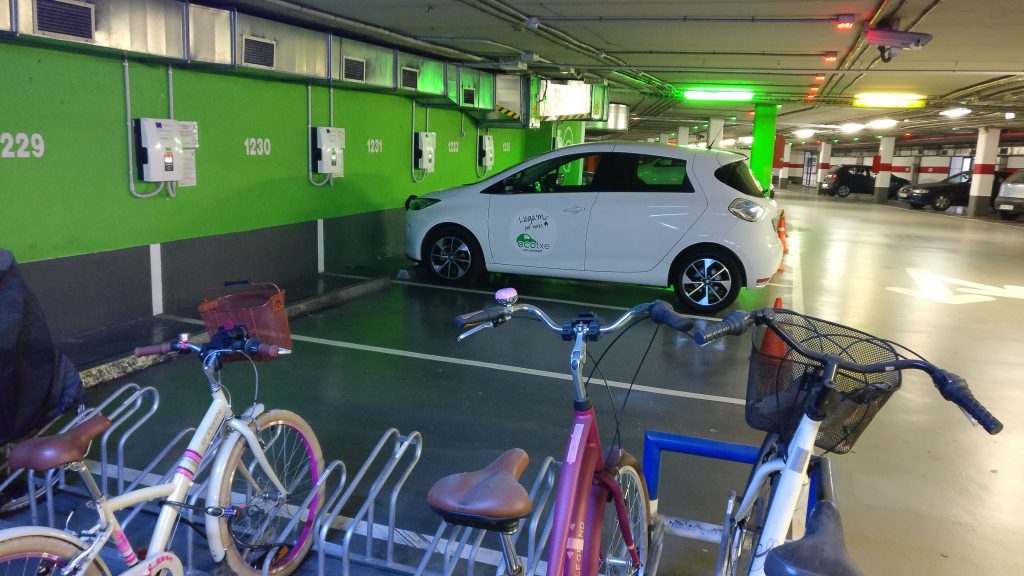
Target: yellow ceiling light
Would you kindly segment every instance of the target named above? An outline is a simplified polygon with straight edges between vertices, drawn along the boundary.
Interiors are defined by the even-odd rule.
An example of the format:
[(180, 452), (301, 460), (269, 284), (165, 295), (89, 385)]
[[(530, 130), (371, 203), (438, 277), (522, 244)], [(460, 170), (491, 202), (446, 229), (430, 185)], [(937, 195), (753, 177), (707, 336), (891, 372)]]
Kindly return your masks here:
[(877, 108), (921, 108), (925, 106), (926, 97), (920, 94), (902, 93), (862, 93), (855, 95), (852, 103), (854, 107)]

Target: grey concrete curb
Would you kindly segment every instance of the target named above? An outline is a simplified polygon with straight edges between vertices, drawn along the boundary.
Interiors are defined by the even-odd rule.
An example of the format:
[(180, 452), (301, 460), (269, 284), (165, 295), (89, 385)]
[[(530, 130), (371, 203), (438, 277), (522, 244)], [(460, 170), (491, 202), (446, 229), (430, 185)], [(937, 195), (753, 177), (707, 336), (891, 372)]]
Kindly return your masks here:
[[(391, 278), (380, 277), (332, 291), (319, 296), (303, 300), (285, 308), (290, 319), (310, 314), (386, 289), (391, 283)], [(84, 386), (87, 388), (134, 373), (176, 358), (178, 354), (166, 354), (139, 358), (130, 355), (80, 372)], [(204, 330), (191, 336), (191, 341), (198, 344), (206, 343), (210, 339)]]

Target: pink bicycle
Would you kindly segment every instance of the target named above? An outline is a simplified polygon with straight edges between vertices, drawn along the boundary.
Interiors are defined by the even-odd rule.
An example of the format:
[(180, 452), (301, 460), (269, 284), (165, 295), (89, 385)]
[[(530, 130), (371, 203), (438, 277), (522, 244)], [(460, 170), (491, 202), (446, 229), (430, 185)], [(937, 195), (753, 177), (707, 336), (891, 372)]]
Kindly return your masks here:
[[(693, 324), (661, 300), (635, 306), (609, 325), (603, 326), (595, 315), (585, 312), (559, 326), (541, 309), (528, 304), (517, 304), (518, 295), (513, 288), (505, 288), (496, 293), (497, 306), (456, 317), (457, 327), (470, 329), (459, 336), (460, 341), (480, 331), (528, 314), (574, 345), (570, 357), (570, 369), (575, 390), (574, 407), (575, 412), (558, 482), (554, 506), (546, 572), (547, 576), (643, 575), (650, 539), (650, 514), (646, 486), (637, 460), (615, 444), (606, 453), (601, 444), (594, 410), (581, 372), (587, 357), (587, 343), (630, 324), (631, 320), (648, 315), (653, 321), (686, 332)], [(427, 495), (430, 506), (448, 523), (493, 531), (500, 534), (507, 576), (521, 576), (524, 569), (514, 549), (512, 537), (522, 519), (530, 514), (532, 505), (525, 489), (518, 481), (529, 460), (524, 451), (513, 448), (482, 470), (449, 476), (436, 483)]]

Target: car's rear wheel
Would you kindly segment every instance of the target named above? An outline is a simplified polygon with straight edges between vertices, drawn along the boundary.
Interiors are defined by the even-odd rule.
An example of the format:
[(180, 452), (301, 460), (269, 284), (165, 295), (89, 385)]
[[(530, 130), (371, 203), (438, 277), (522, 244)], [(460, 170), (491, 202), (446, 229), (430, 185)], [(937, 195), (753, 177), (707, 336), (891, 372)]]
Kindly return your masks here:
[(738, 295), (742, 278), (739, 265), (734, 258), (723, 250), (712, 248), (704, 248), (688, 253), (680, 260), (674, 284), (677, 297), (683, 305), (692, 310), (703, 313), (714, 313), (727, 307), (733, 303)]
[(951, 203), (951, 195), (944, 193), (937, 193), (933, 199), (932, 203), (932, 207), (937, 211), (945, 211), (950, 207)]
[(850, 187), (846, 185), (841, 185), (836, 190), (836, 194), (840, 197), (847, 197), (851, 191)]
[(483, 260), (482, 252), (475, 238), (465, 229), (453, 226), (445, 226), (434, 230), (426, 238), (423, 248), (422, 261), (435, 279), (449, 283), (459, 283), (474, 279), (481, 272)]
[(1009, 213), (1005, 212), (999, 212), (999, 215), (1002, 220), (1011, 221), (1016, 220), (1018, 216), (1018, 214)]

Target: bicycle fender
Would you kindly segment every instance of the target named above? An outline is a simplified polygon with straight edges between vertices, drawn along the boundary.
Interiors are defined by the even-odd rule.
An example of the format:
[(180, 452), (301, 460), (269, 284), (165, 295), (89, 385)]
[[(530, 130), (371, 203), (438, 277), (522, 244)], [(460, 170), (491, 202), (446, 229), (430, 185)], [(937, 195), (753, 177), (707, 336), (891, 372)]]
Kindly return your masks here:
[(118, 576), (149, 576), (165, 570), (170, 572), (174, 576), (184, 576), (184, 570), (183, 565), (179, 557), (173, 553), (168, 551), (160, 552), (155, 558), (148, 558), (130, 569), (123, 572)]
[[(31, 536), (52, 538), (66, 542), (83, 551), (89, 548), (87, 544), (77, 537), (64, 531), (52, 528), (37, 526), (25, 526), (0, 530), (0, 541), (6, 541), (14, 538)], [(111, 573), (102, 558), (97, 555), (91, 564), (96, 567), (101, 574), (109, 575)]]
[[(214, 459), (210, 473), (206, 497), (207, 506), (221, 505), (220, 498), (220, 488), (223, 481), (229, 458), (235, 447), (236, 443), (245, 441), (237, 430), (230, 433), (221, 444)], [(218, 563), (223, 562), (226, 552), (226, 548), (221, 537), (219, 518), (205, 514), (205, 526), (208, 546), (214, 561)]]

